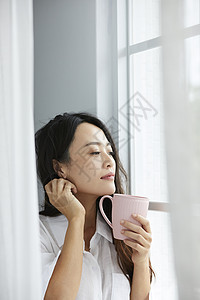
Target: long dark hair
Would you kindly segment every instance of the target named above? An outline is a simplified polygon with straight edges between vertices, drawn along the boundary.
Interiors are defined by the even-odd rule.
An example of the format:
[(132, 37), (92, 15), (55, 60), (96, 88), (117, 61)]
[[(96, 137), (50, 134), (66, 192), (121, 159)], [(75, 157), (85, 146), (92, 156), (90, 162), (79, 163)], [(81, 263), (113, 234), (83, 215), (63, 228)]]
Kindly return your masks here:
[[(127, 185), (127, 175), (120, 161), (115, 144), (108, 130), (101, 120), (88, 113), (82, 112), (80, 113), (65, 113), (57, 116), (36, 132), (35, 137), (37, 164), (38, 175), (41, 181), (43, 188), (47, 183), (55, 178), (59, 178), (53, 167), (52, 160), (55, 159), (60, 162), (70, 163), (69, 148), (74, 139), (75, 132), (77, 128), (81, 123), (86, 122), (95, 125), (101, 129), (110, 143), (113, 150), (113, 157), (116, 163), (116, 172), (115, 181), (116, 193), (120, 194), (124, 194), (123, 179), (125, 184)], [(119, 265), (124, 274), (128, 279), (131, 285), (132, 280), (134, 265), (131, 258), (132, 254), (131, 248), (121, 241), (114, 239), (114, 242), (117, 253), (117, 257)], [(44, 188), (45, 201), (43, 209), (44, 210), (39, 213), (46, 216), (56, 216), (62, 213), (54, 207), (49, 201), (48, 196)], [(104, 200), (104, 209), (107, 216), (111, 221), (111, 202)], [(152, 274), (155, 275), (151, 265), (150, 259), (149, 258), (150, 281), (152, 281)], [(97, 197), (97, 209), (99, 208), (98, 204), (101, 197)]]

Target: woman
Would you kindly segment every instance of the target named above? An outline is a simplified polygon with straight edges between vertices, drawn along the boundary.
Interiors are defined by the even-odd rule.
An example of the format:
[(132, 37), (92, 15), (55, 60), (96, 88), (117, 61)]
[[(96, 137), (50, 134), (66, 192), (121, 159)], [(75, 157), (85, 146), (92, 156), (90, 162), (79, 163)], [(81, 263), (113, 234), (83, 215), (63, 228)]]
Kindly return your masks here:
[[(121, 164), (112, 138), (104, 124), (98, 118), (86, 113), (65, 113), (57, 116), (36, 133), (36, 148), (38, 173), (45, 191), (45, 204), (44, 209), (40, 214), (41, 243), (44, 299), (111, 300), (133, 299), (144, 300), (149, 299), (150, 286), (153, 271), (151, 267), (149, 256), (151, 241), (151, 233), (149, 221), (141, 216), (134, 217), (143, 225), (141, 227), (125, 220), (123, 225), (126, 230), (123, 234), (128, 238), (123, 241), (115, 240), (109, 227), (100, 215), (98, 208), (99, 199), (105, 194), (124, 193), (121, 180), (122, 174), (126, 180), (126, 174)], [(111, 204), (105, 200), (105, 210), (107, 215), (111, 220)]]

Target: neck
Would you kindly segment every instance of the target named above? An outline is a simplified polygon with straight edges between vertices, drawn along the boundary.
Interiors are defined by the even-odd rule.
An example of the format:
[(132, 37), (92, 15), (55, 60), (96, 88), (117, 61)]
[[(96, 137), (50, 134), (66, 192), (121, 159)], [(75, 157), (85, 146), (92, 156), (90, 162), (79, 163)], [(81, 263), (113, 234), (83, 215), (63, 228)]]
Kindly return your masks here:
[(90, 195), (83, 195), (77, 194), (76, 196), (77, 198), (81, 203), (84, 207), (86, 212), (85, 219), (85, 223), (84, 230), (86, 231), (89, 229), (96, 229), (96, 200), (98, 196)]

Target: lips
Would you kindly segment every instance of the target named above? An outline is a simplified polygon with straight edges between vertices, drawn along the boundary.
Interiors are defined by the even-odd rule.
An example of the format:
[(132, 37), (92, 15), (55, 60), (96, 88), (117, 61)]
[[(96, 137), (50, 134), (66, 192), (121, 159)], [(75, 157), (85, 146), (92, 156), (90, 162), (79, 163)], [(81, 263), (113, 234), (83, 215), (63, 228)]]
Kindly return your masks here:
[(114, 178), (115, 174), (111, 172), (101, 177), (101, 179), (110, 179)]

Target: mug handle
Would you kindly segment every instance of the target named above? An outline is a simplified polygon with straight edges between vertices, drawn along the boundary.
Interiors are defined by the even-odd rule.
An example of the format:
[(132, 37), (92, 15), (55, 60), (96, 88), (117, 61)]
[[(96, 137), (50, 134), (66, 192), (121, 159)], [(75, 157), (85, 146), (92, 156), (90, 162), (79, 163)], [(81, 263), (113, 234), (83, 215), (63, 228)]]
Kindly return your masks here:
[(112, 224), (108, 218), (107, 217), (103, 209), (103, 202), (105, 198), (109, 198), (111, 201), (111, 202), (113, 201), (113, 197), (110, 196), (110, 195), (106, 195), (104, 196), (100, 199), (99, 206), (101, 213), (103, 217), (110, 227), (113, 228)]

